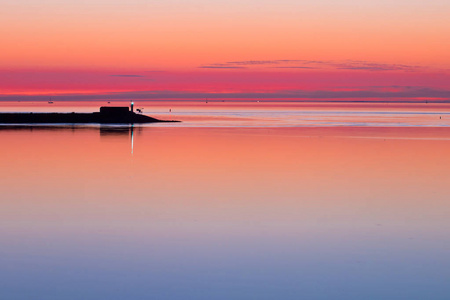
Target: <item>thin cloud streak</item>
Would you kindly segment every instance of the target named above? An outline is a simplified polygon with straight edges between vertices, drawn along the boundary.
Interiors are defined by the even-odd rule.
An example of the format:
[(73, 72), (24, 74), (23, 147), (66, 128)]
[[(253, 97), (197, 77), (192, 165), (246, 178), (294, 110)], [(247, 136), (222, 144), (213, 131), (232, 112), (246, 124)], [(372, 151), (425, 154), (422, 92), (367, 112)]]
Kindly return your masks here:
[(272, 67), (270, 68), (277, 69), (317, 69), (319, 68), (304, 66), (283, 66), (281, 67)]
[(410, 72), (418, 70), (424, 67), (415, 66), (400, 64), (388, 64), (376, 63), (364, 61), (351, 61), (346, 63), (335, 64), (336, 69), (345, 70), (357, 70), (380, 71), (405, 71)]
[(245, 69), (245, 67), (233, 66), (221, 66), (211, 65), (207, 65), (205, 66), (201, 66), (197, 68), (208, 69)]
[(224, 63), (215, 63), (199, 67), (202, 68), (215, 68), (219, 69), (234, 68), (238, 68), (243, 66), (250, 67), (259, 67), (287, 69), (334, 69), (339, 70), (372, 71), (399, 71), (412, 72), (426, 69), (425, 67), (401, 64), (391, 64), (379, 63), (368, 61), (362, 61), (350, 60), (342, 61), (308, 60), (248, 60), (246, 61), (231, 61)]
[(272, 61), (268, 61), (262, 60), (264, 61), (236, 61), (228, 62), (225, 64), (234, 65), (247, 65), (245, 66), (252, 65), (262, 65), (273, 64), (277, 64), (280, 62), (276, 60)]
[(139, 78), (146, 77), (142, 75), (130, 74), (118, 74), (116, 75), (110, 75), (108, 76), (115, 77), (119, 77), (134, 78)]

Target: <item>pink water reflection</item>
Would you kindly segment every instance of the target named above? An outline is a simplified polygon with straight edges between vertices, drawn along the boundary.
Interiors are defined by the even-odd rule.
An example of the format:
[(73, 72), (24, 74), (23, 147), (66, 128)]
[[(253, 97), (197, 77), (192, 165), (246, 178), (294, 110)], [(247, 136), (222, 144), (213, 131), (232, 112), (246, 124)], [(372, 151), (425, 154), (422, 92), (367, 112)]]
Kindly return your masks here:
[[(363, 298), (375, 294), (390, 298), (392, 290), (377, 287), (389, 285), (402, 287), (399, 299), (420, 299), (432, 288), (440, 295), (448, 293), (448, 286), (439, 280), (448, 274), (449, 221), (450, 131), (446, 128), (189, 128), (136, 127), (132, 130), (126, 127), (3, 127), (1, 131), (0, 166), (2, 170), (0, 225), (3, 270), (0, 274), (8, 295), (62, 296), (68, 299), (81, 295), (87, 298), (125, 296), (132, 292), (136, 299), (144, 299), (148, 294), (175, 299), (198, 298), (201, 294), (220, 299), (232, 297), (243, 299), (250, 294), (273, 299), (280, 297), (294, 299), (304, 292), (318, 299), (331, 297), (345, 299), (355, 294)], [(316, 290), (320, 285), (328, 285), (340, 291)], [(109, 287), (120, 283), (123, 288), (114, 292)], [(81, 294), (72, 294), (74, 287), (83, 287)], [(57, 283), (58, 289), (44, 288)], [(422, 285), (411, 285), (419, 280)]]

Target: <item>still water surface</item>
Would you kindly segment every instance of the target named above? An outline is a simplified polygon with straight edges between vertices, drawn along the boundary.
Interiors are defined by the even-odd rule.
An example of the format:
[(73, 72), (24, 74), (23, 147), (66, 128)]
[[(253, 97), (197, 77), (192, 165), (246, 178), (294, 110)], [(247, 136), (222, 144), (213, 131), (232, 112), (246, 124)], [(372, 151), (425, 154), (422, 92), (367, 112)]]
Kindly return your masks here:
[[(139, 108), (146, 114), (163, 120), (178, 120), (183, 122), (174, 124), (149, 124), (150, 127), (166, 126), (173, 127), (334, 127), (338, 126), (367, 127), (450, 127), (450, 103), (357, 103), (353, 102), (333, 103), (260, 102), (256, 103), (246, 102), (235, 102), (231, 103), (223, 102), (176, 102), (140, 101), (135, 103), (135, 108)], [(99, 106), (129, 106), (130, 102), (102, 102), (59, 102), (52, 104), (48, 104), (40, 102), (9, 102), (0, 104), (0, 112), (89, 112), (98, 111)]]
[(383, 127), (378, 126), (290, 127), (189, 126), (179, 127), (145, 125), (133, 127), (101, 126), (5, 126), (0, 128), (0, 196), (0, 299), (448, 299), (450, 272), (450, 128), (413, 126)]

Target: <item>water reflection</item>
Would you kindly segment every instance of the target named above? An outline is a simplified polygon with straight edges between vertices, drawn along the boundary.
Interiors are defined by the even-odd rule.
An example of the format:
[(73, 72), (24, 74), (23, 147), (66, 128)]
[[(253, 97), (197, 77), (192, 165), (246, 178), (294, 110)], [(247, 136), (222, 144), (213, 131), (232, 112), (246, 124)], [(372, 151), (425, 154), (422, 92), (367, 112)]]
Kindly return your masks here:
[(143, 127), (139, 126), (135, 127), (134, 124), (132, 124), (128, 126), (100, 126), (100, 135), (102, 138), (115, 137), (124, 137), (129, 139), (130, 140), (131, 154), (133, 154), (134, 148), (134, 135), (137, 134), (141, 134)]
[(100, 135), (101, 137), (118, 136), (131, 136), (134, 130), (134, 125), (129, 125), (131, 126), (101, 126), (99, 127)]
[(143, 126), (135, 126), (134, 124), (126, 125), (82, 125), (70, 124), (48, 125), (25, 124), (23, 125), (0, 125), (0, 131), (12, 131), (10, 132), (19, 131), (45, 131), (49, 132), (62, 131), (76, 131), (80, 132), (85, 131), (98, 131), (101, 138), (122, 138), (130, 141), (131, 154), (133, 153), (134, 143), (134, 134), (140, 135), (143, 129)]
[[(0, 204), (0, 299), (17, 299), (281, 299), (445, 299), (450, 292), (447, 282), (450, 274), (449, 235), (450, 192), (448, 185), (450, 178), (450, 130), (443, 128), (170, 128), (157, 127), (111, 128), (94, 127), (65, 128), (1, 130), (0, 166), (3, 171)], [(132, 139), (135, 147), (131, 157)]]

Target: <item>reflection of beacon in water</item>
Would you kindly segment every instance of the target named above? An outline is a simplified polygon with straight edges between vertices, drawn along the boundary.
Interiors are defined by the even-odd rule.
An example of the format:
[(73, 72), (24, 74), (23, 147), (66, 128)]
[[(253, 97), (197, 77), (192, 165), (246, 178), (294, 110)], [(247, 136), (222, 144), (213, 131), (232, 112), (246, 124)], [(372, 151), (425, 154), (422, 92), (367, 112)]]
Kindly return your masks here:
[(131, 124), (131, 155), (133, 155), (134, 145), (134, 130), (133, 130), (134, 128), (134, 124)]
[(131, 112), (133, 112), (134, 103), (135, 102), (131, 101), (131, 106), (130, 104)]

